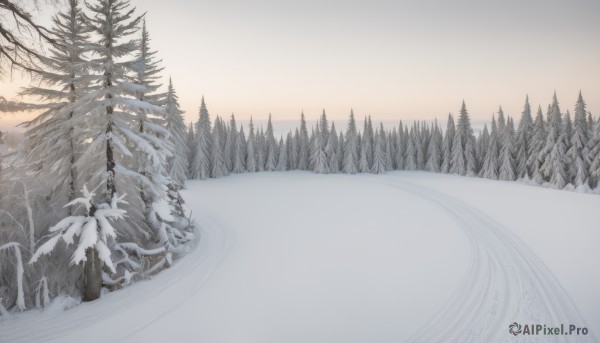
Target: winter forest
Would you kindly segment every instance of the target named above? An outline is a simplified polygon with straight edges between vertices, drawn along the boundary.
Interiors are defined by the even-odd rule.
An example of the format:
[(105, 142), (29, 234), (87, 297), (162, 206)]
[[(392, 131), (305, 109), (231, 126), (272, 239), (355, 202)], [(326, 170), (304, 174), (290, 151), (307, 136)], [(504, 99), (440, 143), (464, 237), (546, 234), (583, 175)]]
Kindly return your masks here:
[(524, 109), (517, 124), (499, 108), (497, 114), (491, 118), (490, 129), (486, 124), (480, 134), (475, 136), (464, 101), (456, 119), (449, 113), (445, 130), (436, 123), (415, 122), (407, 126), (400, 121), (398, 126), (388, 130), (382, 124), (374, 125), (370, 116), (364, 119), (363, 129), (359, 131), (355, 115), (351, 110), (346, 126), (338, 133), (334, 123), (329, 124), (325, 110), (309, 134), (303, 112), (300, 119), (300, 126), (283, 137), (275, 138), (270, 116), (266, 130), (255, 128), (250, 121), (247, 139), (242, 126), (238, 131), (234, 114), (227, 122), (217, 116), (213, 126), (206, 105), (202, 100), (198, 122), (189, 125), (186, 139), (189, 165), (188, 177), (192, 179), (218, 178), (233, 173), (269, 171), (306, 170), (321, 174), (338, 173), (370, 173), (379, 174), (394, 170), (421, 170), (438, 173), (446, 173), (500, 180), (525, 182), (560, 189), (577, 190), (588, 192), (596, 188), (600, 171), (598, 119), (593, 118), (580, 94), (574, 110), (575, 115), (573, 120), (569, 111), (562, 113), (555, 94), (544, 115), (540, 106), (534, 118), (528, 99), (525, 100)]
[[(325, 174), (384, 173), (397, 170), (423, 171), (516, 182), (560, 190), (594, 193), (600, 192), (600, 118), (589, 112), (581, 92), (574, 106), (559, 105), (558, 95), (548, 95), (550, 104), (533, 108), (525, 94), (522, 113), (510, 117), (500, 107), (481, 131), (473, 129), (466, 101), (456, 107), (459, 111), (434, 121), (402, 122), (388, 128), (369, 116), (358, 118), (351, 109), (347, 122), (335, 124), (323, 110), (318, 121), (309, 124), (301, 112), (297, 128), (277, 138), (270, 114), (266, 128), (238, 125), (234, 113), (227, 117), (211, 116), (203, 96), (196, 122), (185, 123), (174, 81), (166, 85), (159, 83), (165, 67), (152, 47), (151, 28), (128, 0), (69, 0), (58, 9), (50, 28), (39, 32), (50, 44), (46, 54), (29, 58), (9, 52), (0, 54), (2, 73), (13, 67), (29, 70), (33, 82), (20, 93), (34, 102), (4, 104), (4, 112), (39, 111), (37, 117), (20, 125), (27, 130), (18, 148), (0, 156), (0, 316), (48, 306), (55, 297), (65, 297), (76, 303), (98, 299), (103, 292), (117, 291), (137, 281), (149, 279), (189, 252), (195, 239), (195, 224), (180, 194), (186, 181), (219, 178), (233, 174), (297, 170)], [(0, 1), (0, 10), (9, 10), (13, 2)], [(2, 38), (13, 46), (15, 37), (9, 35)], [(15, 50), (27, 55), (26, 45)]]

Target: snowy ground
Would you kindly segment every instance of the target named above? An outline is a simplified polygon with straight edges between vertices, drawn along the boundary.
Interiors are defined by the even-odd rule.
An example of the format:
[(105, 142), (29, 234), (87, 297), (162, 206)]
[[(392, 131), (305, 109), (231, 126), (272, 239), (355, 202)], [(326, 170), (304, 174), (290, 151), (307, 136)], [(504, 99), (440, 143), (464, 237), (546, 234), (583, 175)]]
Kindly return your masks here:
[[(200, 239), (193, 253), (153, 279), (105, 296), (102, 301), (84, 304), (70, 311), (51, 315), (31, 311), (0, 323), (0, 342), (108, 342), (119, 341), (144, 342), (172, 341), (223, 342), (316, 342), (489, 341), (526, 341), (522, 335), (514, 339), (508, 332), (510, 322), (588, 326), (589, 336), (557, 338), (576, 342), (595, 341), (600, 329), (600, 278), (599, 219), (600, 197), (502, 182), (418, 172), (396, 172), (385, 175), (320, 175), (298, 172), (234, 175), (216, 180), (190, 182), (184, 196), (200, 225)], [(538, 341), (553, 341), (548, 336)]]

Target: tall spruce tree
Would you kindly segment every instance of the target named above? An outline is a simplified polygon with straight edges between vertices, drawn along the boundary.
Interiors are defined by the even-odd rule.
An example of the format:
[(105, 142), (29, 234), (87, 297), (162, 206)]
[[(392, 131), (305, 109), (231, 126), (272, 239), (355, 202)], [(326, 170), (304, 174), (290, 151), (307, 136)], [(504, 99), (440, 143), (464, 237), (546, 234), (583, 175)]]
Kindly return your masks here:
[(309, 142), (308, 132), (305, 119), (304, 113), (302, 111), (301, 116), (301, 123), (299, 133), (299, 148), (298, 152), (299, 152), (297, 168), (301, 170), (309, 170), (310, 140)]
[(320, 130), (319, 124), (317, 124), (316, 129), (313, 133), (312, 138), (312, 143), (311, 156), (310, 158), (313, 172), (322, 174), (326, 174), (330, 173), (330, 171), (328, 163), (324, 149), (324, 143), (322, 140), (323, 137)]
[(196, 144), (195, 154), (192, 161), (192, 178), (203, 180), (209, 178), (211, 174), (210, 158), (212, 137), (211, 138), (212, 126), (210, 116), (205, 103), (204, 96), (202, 96), (201, 104), (199, 112), (199, 118), (196, 123), (195, 134)]
[[(79, 132), (84, 129), (84, 125), (75, 125), (75, 122), (83, 122), (76, 117), (85, 115), (85, 113), (71, 106), (65, 109), (68, 104), (72, 104), (87, 93), (93, 77), (88, 73), (89, 63), (84, 56), (85, 48), (88, 43), (90, 30), (85, 21), (82, 10), (77, 0), (69, 0), (67, 8), (53, 17), (51, 33), (56, 39), (56, 44), (49, 51), (49, 56), (40, 58), (43, 68), (33, 76), (39, 85), (27, 87), (21, 94), (37, 97), (45, 103), (46, 109), (34, 119), (23, 124), (28, 129), (26, 133), (28, 148), (27, 163), (33, 166), (37, 177), (43, 177), (52, 187), (49, 199), (49, 205), (58, 208), (74, 200), (79, 189), (79, 183), (76, 162), (79, 152)], [(72, 206), (65, 209), (71, 215)]]
[(479, 176), (481, 177), (483, 166), (486, 156), (490, 140), (489, 130), (488, 129), (487, 124), (484, 124), (484, 127), (479, 137), (477, 142), (478, 146), (477, 151), (478, 149), (478, 160)]
[(186, 174), (188, 178), (193, 178), (192, 175), (193, 174), (192, 169), (192, 162), (194, 158), (196, 151), (196, 143), (195, 138), (194, 125), (191, 121), (188, 126), (186, 139), (188, 156), (187, 157), (187, 174)]
[(464, 175), (472, 176), (476, 175), (475, 146), (474, 138), (471, 127), (470, 121), (464, 100), (461, 107), (461, 108), (455, 136), (452, 148), (452, 155), (449, 172)]
[[(331, 130), (328, 135), (325, 147), (325, 152), (328, 163), (328, 168), (329, 166), (330, 173), (339, 173), (339, 163), (337, 153), (338, 144), (337, 139), (338, 139), (336, 129), (335, 131), (335, 126), (332, 122)], [(321, 121), (323, 126), (323, 119), (322, 121)]]
[(358, 161), (359, 155), (358, 136), (355, 119), (354, 115), (353, 110), (351, 110), (347, 126), (345, 138), (346, 140), (344, 147), (343, 156), (342, 172), (350, 174), (354, 174), (358, 172)]
[(246, 156), (245, 152), (246, 152), (244, 132), (242, 126), (239, 133), (236, 137), (233, 159), (233, 166), (232, 173), (242, 173), (246, 172)]
[(437, 124), (437, 120), (435, 120), (431, 140), (428, 147), (428, 151), (427, 156), (428, 156), (425, 170), (432, 172), (439, 173), (441, 170), (441, 166), (440, 159), (441, 161), (442, 144), (443, 138), (441, 133)]
[(495, 118), (493, 115), (491, 126), (490, 140), (485, 155), (484, 161), (479, 176), (490, 179), (498, 179), (499, 159), (499, 147), (500, 147), (498, 130)]
[(213, 129), (212, 137), (213, 137), (211, 153), (210, 152), (211, 178), (217, 178), (225, 176), (229, 173), (228, 172), (223, 159), (223, 149), (221, 143), (222, 132), (221, 122), (218, 116), (215, 120), (215, 125)]
[(500, 164), (498, 176), (499, 180), (504, 180), (513, 181), (516, 177), (514, 169), (515, 164), (513, 155), (515, 147), (514, 146), (514, 125), (511, 118), (509, 117), (505, 125), (504, 130), (504, 134), (501, 136), (503, 140), (501, 145), (502, 147), (500, 153)]
[(253, 173), (258, 171), (257, 167), (256, 156), (256, 147), (255, 149), (256, 142), (255, 131), (252, 117), (251, 116), (249, 126), (249, 134), (247, 142), (246, 165), (248, 172)]
[(375, 134), (374, 141), (374, 149), (373, 164), (371, 170), (372, 173), (377, 174), (381, 174), (386, 172), (386, 162), (385, 139), (385, 133), (383, 129), (383, 124), (380, 128)]
[(298, 128), (296, 128), (293, 135), (292, 136), (292, 142), (291, 146), (288, 147), (288, 158), (290, 165), (290, 170), (295, 170), (299, 169), (298, 165), (299, 161), (300, 141)]
[[(164, 117), (165, 113), (164, 109), (138, 98), (139, 92), (145, 87), (129, 82), (136, 71), (133, 67), (137, 60), (124, 58), (136, 52), (138, 45), (133, 36), (137, 31), (142, 19), (131, 9), (128, 1), (101, 0), (87, 6), (91, 15), (86, 19), (96, 40), (86, 46), (94, 52), (94, 58), (90, 60), (95, 76), (92, 80), (92, 89), (85, 96), (78, 99), (72, 104), (72, 108), (86, 113), (75, 126), (84, 120), (87, 128), (79, 143), (83, 151), (77, 163), (78, 173), (90, 185), (106, 185), (102, 197), (106, 204), (114, 204), (118, 193), (129, 195), (125, 209), (129, 215), (117, 229), (123, 236), (135, 239), (136, 233), (139, 242), (145, 242), (148, 234), (160, 235), (159, 232), (148, 233), (148, 229), (141, 227), (149, 202), (160, 202), (166, 200), (164, 165), (169, 152), (168, 143), (158, 137), (168, 137), (168, 132), (164, 127), (150, 123), (142, 132), (136, 124), (140, 122), (140, 118), (152, 116)], [(85, 294), (86, 299), (91, 300), (99, 297), (101, 285), (100, 253), (95, 247), (88, 247), (86, 251), (85, 269), (87, 288)], [(144, 166), (137, 165), (136, 169), (132, 169), (132, 162), (144, 162)], [(134, 194), (144, 194), (148, 199), (142, 199)]]
[(400, 121), (399, 126), (397, 138), (395, 143), (396, 145), (396, 153), (394, 158), (395, 164), (397, 170), (405, 170), (405, 161), (404, 157), (406, 152), (406, 141), (405, 137), (406, 137), (404, 130), (402, 121)]
[(452, 114), (448, 114), (447, 127), (444, 138), (442, 144), (442, 152), (443, 156), (441, 170), (444, 173), (449, 173), (451, 168), (452, 152), (452, 148), (454, 144), (455, 128), (454, 120)]
[(543, 176), (541, 173), (541, 168), (543, 161), (541, 158), (540, 153), (545, 145), (547, 133), (544, 119), (541, 108), (541, 105), (538, 109), (534, 123), (533, 132), (529, 148), (528, 168), (531, 173), (531, 180), (540, 185), (544, 182)]
[(575, 187), (585, 189), (589, 187), (588, 182), (588, 172), (589, 168), (586, 157), (584, 156), (587, 152), (586, 147), (589, 140), (588, 136), (589, 130), (586, 113), (586, 105), (580, 91), (575, 108), (575, 116), (572, 134), (570, 138), (571, 146), (567, 153), (571, 167), (571, 171), (570, 180)]
[(515, 144), (516, 154), (516, 169), (515, 171), (517, 180), (522, 178), (529, 179), (530, 177), (530, 172), (528, 168), (528, 164), (530, 147), (530, 141), (532, 137), (533, 129), (533, 124), (528, 96), (527, 96), (517, 131), (517, 135)]
[(287, 151), (286, 154), (287, 159), (287, 163), (286, 170), (294, 170), (293, 162), (292, 159), (293, 159), (295, 154), (294, 151), (294, 141), (293, 136), (291, 130), (287, 134), (286, 138), (285, 147)]
[(600, 118), (595, 122), (593, 122), (590, 136), (591, 136), (586, 147), (587, 154), (586, 155), (586, 159), (590, 165), (589, 170), (589, 176), (588, 180), (590, 187), (598, 190), (598, 184), (600, 184), (598, 181), (600, 177)]
[(415, 131), (415, 127), (413, 126), (410, 131), (408, 138), (407, 146), (404, 159), (404, 166), (405, 170), (418, 170), (417, 159), (417, 149), (416, 144), (417, 146), (416, 140), (417, 140)]
[(233, 112), (230, 118), (229, 128), (227, 131), (227, 136), (224, 148), (224, 153), (223, 158), (227, 171), (233, 171), (234, 160), (236, 152), (236, 146), (238, 133), (237, 130), (237, 126)]
[(166, 117), (166, 126), (169, 131), (169, 139), (173, 148), (173, 154), (167, 158), (167, 171), (172, 181), (176, 183), (178, 188), (183, 188), (186, 179), (188, 170), (188, 156), (189, 154), (186, 133), (186, 127), (183, 118), (184, 112), (181, 110), (176, 92), (171, 79), (169, 79), (169, 85), (167, 94), (165, 107)]
[(566, 166), (565, 136), (562, 117), (556, 95), (554, 93), (553, 102), (550, 109), (550, 120), (548, 124), (548, 133), (545, 145), (539, 153), (539, 158), (543, 163), (540, 169), (542, 174), (552, 187), (560, 189), (564, 188), (569, 183)]
[(275, 170), (280, 171), (286, 171), (288, 163), (287, 158), (287, 150), (285, 144), (284, 146), (283, 138), (280, 138), (279, 145), (279, 154), (277, 163), (276, 168)]
[(275, 171), (277, 163), (276, 160), (277, 156), (276, 155), (276, 144), (274, 136), (273, 126), (272, 124), (271, 113), (269, 116), (266, 133), (266, 152), (265, 171)]

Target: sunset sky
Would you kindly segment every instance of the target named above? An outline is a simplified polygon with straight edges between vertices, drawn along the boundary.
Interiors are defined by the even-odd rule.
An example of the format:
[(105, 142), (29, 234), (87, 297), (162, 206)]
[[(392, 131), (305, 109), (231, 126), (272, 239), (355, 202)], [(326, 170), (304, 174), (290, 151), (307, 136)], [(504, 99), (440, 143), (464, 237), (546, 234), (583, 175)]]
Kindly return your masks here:
[[(146, 11), (152, 46), (163, 60), (165, 78), (172, 76), (188, 121), (195, 117), (203, 94), (212, 115), (230, 115), (233, 111), (238, 119), (265, 119), (270, 111), (277, 120), (297, 119), (303, 109), (309, 119), (316, 118), (324, 107), (332, 119), (345, 120), (351, 107), (360, 116), (370, 114), (377, 120), (445, 119), (448, 112), (457, 112), (463, 98), (474, 120), (488, 120), (500, 104), (509, 115), (520, 116), (526, 93), (536, 109), (539, 103), (545, 109), (555, 89), (563, 110), (573, 109), (580, 88), (593, 115), (600, 115), (600, 0), (492, 1), (473, 0), (385, 1), (312, 0), (296, 1), (246, 1), (133, 0), (139, 11)], [(28, 84), (19, 73), (0, 81), (0, 95), (14, 99), (18, 87)], [(57, 8), (47, 6), (35, 15), (45, 22)], [(0, 126), (11, 125), (20, 118), (0, 113)]]

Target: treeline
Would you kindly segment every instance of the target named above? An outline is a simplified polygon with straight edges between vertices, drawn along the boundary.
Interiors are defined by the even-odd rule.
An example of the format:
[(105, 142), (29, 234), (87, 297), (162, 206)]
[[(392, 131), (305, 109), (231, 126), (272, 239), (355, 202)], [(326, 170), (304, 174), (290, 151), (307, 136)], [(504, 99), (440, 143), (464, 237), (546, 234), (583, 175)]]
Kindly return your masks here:
[(183, 186), (187, 173), (186, 129), (173, 83), (165, 90), (160, 82), (161, 62), (150, 47), (150, 37), (144, 20), (126, 0), (97, 0), (84, 2), (68, 0), (65, 9), (54, 16), (49, 34), (55, 43), (37, 63), (32, 84), (21, 93), (40, 102), (34, 106), (45, 109), (37, 118), (23, 124), (27, 131), (18, 151), (0, 161), (0, 314), (46, 306), (54, 296), (65, 295), (78, 299), (91, 300), (98, 298), (102, 291), (120, 288), (169, 266), (176, 257), (186, 252), (193, 237), (190, 222), (185, 216), (178, 190)]
[(228, 122), (217, 116), (213, 126), (203, 98), (198, 121), (188, 127), (189, 165), (188, 176), (193, 179), (217, 178), (233, 173), (269, 171), (304, 170), (320, 173), (382, 173), (393, 170), (421, 170), (512, 181), (519, 180), (559, 189), (575, 189), (586, 191), (597, 188), (600, 171), (600, 121), (587, 112), (585, 102), (580, 92), (572, 118), (569, 111), (562, 113), (555, 94), (544, 115), (540, 106), (534, 117), (527, 97), (517, 125), (512, 117), (505, 115), (501, 107), (479, 134), (475, 137), (465, 103), (461, 106), (456, 123), (453, 115), (449, 114), (445, 131), (437, 123), (415, 122), (411, 125), (401, 123), (390, 130), (381, 124), (374, 126), (370, 116), (364, 119), (362, 131), (358, 129), (354, 114), (351, 110), (346, 128), (338, 133), (334, 123), (330, 125), (324, 110), (315, 126), (309, 131), (303, 112), (300, 119), (300, 126), (279, 139), (275, 138), (270, 115), (266, 130), (255, 128), (251, 119), (247, 134), (242, 126), (238, 129), (233, 113)]

